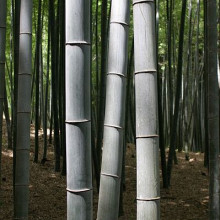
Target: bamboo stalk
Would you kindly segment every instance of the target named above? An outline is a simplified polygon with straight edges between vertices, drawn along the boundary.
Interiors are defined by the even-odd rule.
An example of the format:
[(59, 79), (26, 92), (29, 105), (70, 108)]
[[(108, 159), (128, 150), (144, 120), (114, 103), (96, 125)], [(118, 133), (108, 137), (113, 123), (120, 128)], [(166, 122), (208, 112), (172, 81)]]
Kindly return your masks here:
[(3, 117), (3, 106), (5, 95), (5, 58), (6, 32), (6, 13), (7, 5), (6, 0), (0, 0), (0, 6), (1, 4), (0, 11), (0, 188), (1, 186), (1, 161), (2, 143), (2, 135)]
[(177, 138), (176, 139), (177, 134), (177, 130), (176, 130), (178, 122), (179, 115), (180, 99), (181, 95), (182, 79), (182, 64), (183, 52), (184, 34), (186, 7), (187, 0), (182, 0), (182, 5), (181, 20), (179, 38), (179, 44), (178, 59), (177, 74), (176, 85), (175, 105), (174, 112), (171, 129), (170, 146), (169, 154), (168, 158), (167, 167), (167, 175), (168, 185), (170, 185), (171, 176), (173, 160), (175, 161), (176, 154), (175, 150), (175, 146)]
[(208, 0), (206, 4), (207, 21), (206, 24), (206, 44), (207, 50), (206, 48), (207, 74), (207, 84), (208, 116), (208, 132), (209, 154), (209, 171), (210, 175), (209, 180), (209, 220), (216, 220), (220, 218), (219, 209), (219, 93), (217, 73), (217, 25), (216, 21), (217, 19), (216, 4), (216, 0)]
[(134, 22), (134, 32), (135, 78), (136, 117), (136, 137), (137, 159), (137, 220), (155, 220), (160, 219), (160, 190), (159, 167), (159, 154), (158, 131), (158, 125), (157, 82), (156, 48), (155, 23), (155, 1), (137, 0), (133, 0)]
[(38, 15), (37, 30), (36, 49), (36, 75), (35, 94), (35, 147), (34, 162), (37, 163), (38, 163), (39, 145), (39, 133), (38, 135), (39, 127), (39, 91), (40, 73), (40, 48), (42, 32), (41, 26), (42, 28), (41, 17), (41, 9), (42, 1), (40, 0), (38, 2)]
[(67, 220), (92, 220), (92, 177), (91, 144), (91, 117), (90, 82), (90, 50), (91, 46), (90, 37), (90, 0), (67, 0), (66, 3), (66, 130), (67, 164)]
[(32, 0), (21, 0), (20, 15), (20, 23), (19, 56), (18, 86), (17, 119), (17, 141), (16, 156), (15, 179), (15, 206), (14, 215), (15, 219), (28, 219), (29, 188), (29, 163), (30, 141), (30, 123), (31, 101), (31, 81), (32, 59), (31, 61), (32, 53)]
[(103, 149), (101, 173), (100, 188), (97, 219), (99, 220), (106, 219), (104, 220), (118, 219), (119, 202), (122, 166), (123, 150), (124, 119), (125, 115), (124, 113), (125, 107), (125, 90), (127, 70), (127, 65), (129, 20), (129, 0), (120, 1), (114, 0), (112, 2), (110, 23), (109, 42), (108, 67), (107, 79), (106, 104), (104, 126), (104, 132)]
[(108, 24), (108, 6), (108, 0), (102, 0), (101, 13), (101, 70), (100, 74), (101, 74), (100, 78), (100, 82), (98, 104), (98, 110), (97, 114), (98, 118), (97, 123), (97, 141), (96, 145), (98, 162), (100, 167), (102, 154), (103, 133), (103, 129), (105, 108), (106, 88), (106, 78), (107, 54), (107, 50)]
[(55, 1), (51, 0), (49, 2), (49, 12), (51, 28), (50, 27), (51, 35), (51, 56), (52, 74), (51, 78), (52, 84), (51, 82), (52, 90), (52, 107), (53, 111), (54, 131), (54, 140), (55, 160), (55, 172), (59, 172), (60, 170), (60, 137), (59, 130), (58, 111), (57, 100), (58, 96), (57, 91), (58, 88), (57, 83), (57, 47), (58, 49), (56, 38), (57, 34), (57, 30), (55, 27), (55, 21), (56, 23), (55, 17), (55, 13), (54, 2)]

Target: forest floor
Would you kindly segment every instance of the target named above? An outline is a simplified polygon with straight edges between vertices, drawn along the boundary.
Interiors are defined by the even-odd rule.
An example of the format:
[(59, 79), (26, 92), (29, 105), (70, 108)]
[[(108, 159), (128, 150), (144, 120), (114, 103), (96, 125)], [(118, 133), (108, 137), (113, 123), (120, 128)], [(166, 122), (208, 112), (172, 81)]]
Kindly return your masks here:
[[(204, 155), (201, 153), (190, 153), (190, 161), (186, 161), (184, 153), (177, 153), (178, 161), (178, 165), (174, 165), (172, 174), (171, 185), (170, 189), (163, 189), (161, 183), (161, 220), (208, 220), (208, 177), (207, 170), (203, 165), (203, 159)], [(53, 145), (48, 146), (48, 160), (44, 165), (33, 163), (34, 149), (34, 129), (32, 126), (31, 131), (30, 173), (30, 191), (29, 220), (35, 220), (39, 219), (44, 220), (66, 220), (66, 177), (54, 172), (54, 164)], [(4, 220), (8, 220), (12, 219), (13, 211), (12, 169), (13, 159), (13, 154), (11, 150), (7, 150), (7, 139), (5, 129), (3, 129), (3, 142), (2, 165), (2, 178), (0, 198), (0, 219)], [(136, 204), (135, 200), (136, 196), (136, 159), (135, 146), (131, 144), (127, 144), (126, 163), (126, 190), (124, 193), (124, 215), (118, 219), (123, 220), (136, 220)], [(94, 220), (96, 215), (98, 196), (96, 190), (94, 190)], [(40, 135), (40, 151), (39, 158), (42, 159), (43, 137), (44, 136)], [(94, 183), (94, 189), (96, 187)]]

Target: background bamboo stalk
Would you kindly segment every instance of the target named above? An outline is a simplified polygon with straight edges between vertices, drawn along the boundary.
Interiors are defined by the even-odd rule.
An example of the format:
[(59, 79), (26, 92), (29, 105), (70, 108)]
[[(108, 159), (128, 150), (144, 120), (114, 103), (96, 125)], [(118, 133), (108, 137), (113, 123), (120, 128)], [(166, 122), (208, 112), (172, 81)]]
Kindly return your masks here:
[(39, 0), (38, 5), (38, 16), (37, 31), (36, 50), (36, 75), (35, 94), (35, 101), (36, 99), (35, 108), (35, 149), (34, 162), (37, 163), (38, 163), (39, 145), (39, 136), (38, 132), (39, 128), (39, 91), (40, 73), (40, 56), (41, 38), (42, 33), (41, 27), (42, 29), (41, 18), (41, 6), (42, 2), (43, 1)]
[(107, 44), (108, 30), (108, 21), (108, 6), (108, 0), (101, 0), (102, 4), (101, 9), (101, 70), (100, 75), (101, 73), (100, 80), (100, 86), (98, 90), (99, 91), (98, 106), (98, 110), (97, 114), (98, 118), (97, 123), (97, 141), (96, 145), (98, 162), (98, 163), (100, 167), (101, 161), (102, 152), (103, 136), (103, 129), (105, 113), (105, 108), (106, 88), (106, 80), (107, 54), (107, 48), (108, 42)]
[(6, 0), (0, 0), (0, 6), (1, 4), (0, 11), (0, 189), (1, 187), (1, 179), (2, 181), (1, 174), (1, 161), (2, 143), (2, 135), (3, 117), (3, 107), (5, 95), (5, 54), (6, 36), (6, 13), (7, 5)]
[(181, 23), (180, 27), (179, 40), (178, 60), (177, 75), (176, 84), (175, 105), (174, 112), (171, 129), (170, 146), (169, 155), (167, 165), (167, 175), (168, 185), (170, 185), (171, 173), (172, 168), (173, 160), (175, 160), (175, 154), (177, 135), (177, 128), (179, 113), (180, 106), (180, 102), (182, 83), (182, 64), (183, 52), (184, 34), (185, 20), (186, 10), (186, 6), (187, 0), (183, 0), (182, 3)]
[(55, 161), (55, 172), (59, 172), (60, 170), (60, 143), (59, 128), (57, 99), (58, 98), (57, 73), (57, 51), (58, 45), (56, 41), (56, 37), (57, 31), (55, 24), (56, 24), (55, 17), (55, 13), (54, 2), (55, 1), (51, 0), (49, 2), (49, 12), (51, 28), (51, 56), (52, 70), (52, 74), (51, 78), (52, 82), (52, 104), (53, 114), (54, 130), (54, 141)]

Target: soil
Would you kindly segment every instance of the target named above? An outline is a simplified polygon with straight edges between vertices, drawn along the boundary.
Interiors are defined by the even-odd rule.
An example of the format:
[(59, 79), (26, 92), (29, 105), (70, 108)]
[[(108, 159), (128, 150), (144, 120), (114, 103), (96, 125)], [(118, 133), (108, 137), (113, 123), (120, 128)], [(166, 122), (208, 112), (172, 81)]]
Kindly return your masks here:
[[(185, 161), (185, 153), (177, 153), (178, 161), (178, 165), (174, 165), (172, 173), (171, 185), (169, 189), (163, 189), (161, 182), (161, 220), (208, 220), (208, 177), (207, 170), (203, 165), (204, 154), (200, 153), (190, 153), (190, 161)], [(31, 141), (30, 164), (30, 193), (29, 216), (30, 220), (66, 220), (66, 177), (54, 172), (54, 161), (53, 146), (48, 144), (48, 160), (44, 165), (33, 163), (34, 149), (34, 128), (31, 126)], [(2, 177), (0, 199), (0, 219), (5, 220), (13, 219), (13, 196), (12, 179), (13, 155), (12, 151), (7, 149), (7, 139), (5, 129), (3, 129), (3, 133), (2, 172)], [(135, 146), (128, 143), (126, 157), (126, 190), (124, 193), (124, 215), (118, 219), (122, 220), (135, 220), (136, 218), (136, 168), (136, 161)], [(96, 216), (98, 196), (94, 182), (94, 220)], [(39, 158), (42, 159), (43, 139), (42, 131), (40, 131), (40, 147)]]

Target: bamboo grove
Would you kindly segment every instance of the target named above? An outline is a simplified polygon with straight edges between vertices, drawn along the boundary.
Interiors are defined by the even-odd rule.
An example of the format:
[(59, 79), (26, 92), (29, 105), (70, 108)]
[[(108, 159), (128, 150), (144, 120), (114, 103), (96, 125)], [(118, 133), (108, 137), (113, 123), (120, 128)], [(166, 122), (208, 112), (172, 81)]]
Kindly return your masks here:
[[(220, 1), (210, 0), (168, 0), (164, 1), (160, 0), (95, 0), (47, 0), (0, 0), (0, 150), (5, 145), (13, 151), (13, 171), (14, 219), (28, 219), (30, 160), (30, 148), (34, 151), (33, 163), (47, 164), (48, 146), (53, 143), (54, 159), (54, 171), (67, 176), (67, 220), (93, 220), (93, 192), (95, 187), (99, 194), (97, 220), (115, 220), (123, 214), (123, 192), (126, 187), (125, 156), (128, 142), (136, 144), (137, 174), (137, 220), (160, 220), (160, 170), (161, 168), (163, 188), (169, 188), (172, 183), (172, 166), (178, 163), (176, 152), (185, 152), (185, 159), (189, 161), (189, 151), (204, 152), (204, 166), (208, 168), (210, 173), (209, 206), (209, 220), (219, 220), (219, 97), (218, 24), (219, 20), (217, 12)], [(30, 125), (35, 127), (34, 147), (30, 145)], [(3, 140), (2, 133), (3, 121), (7, 125), (7, 145)], [(40, 134), (43, 134), (44, 141), (42, 147), (39, 140)]]

